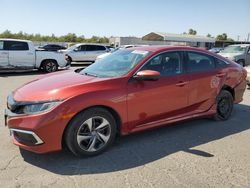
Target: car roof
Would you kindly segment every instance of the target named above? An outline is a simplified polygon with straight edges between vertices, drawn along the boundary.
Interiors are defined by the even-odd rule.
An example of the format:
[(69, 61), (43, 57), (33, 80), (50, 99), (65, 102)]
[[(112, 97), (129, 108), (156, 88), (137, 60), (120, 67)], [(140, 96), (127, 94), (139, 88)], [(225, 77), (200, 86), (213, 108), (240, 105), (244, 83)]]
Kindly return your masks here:
[(107, 45), (93, 43), (77, 43), (79, 44), (75, 44), (79, 46), (80, 45), (94, 45), (101, 46), (105, 46)]
[(149, 46), (133, 47), (128, 49), (132, 50), (131, 49), (137, 50), (148, 51), (155, 52), (169, 50), (191, 50), (204, 52), (208, 52), (209, 51), (199, 48), (184, 46), (179, 46), (163, 45), (151, 45), (153, 46)]
[(32, 42), (30, 40), (26, 40), (16, 39), (4, 38), (0, 38), (0, 40), (9, 41), (13, 41), (26, 42)]

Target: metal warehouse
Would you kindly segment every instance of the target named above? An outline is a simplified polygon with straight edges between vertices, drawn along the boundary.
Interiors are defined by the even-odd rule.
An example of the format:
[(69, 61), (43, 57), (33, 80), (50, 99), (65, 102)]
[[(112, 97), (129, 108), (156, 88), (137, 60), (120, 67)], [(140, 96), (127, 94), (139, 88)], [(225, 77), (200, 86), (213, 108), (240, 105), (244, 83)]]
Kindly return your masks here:
[(209, 48), (213, 47), (215, 43), (215, 39), (207, 37), (195, 35), (179, 34), (174, 34), (159, 32), (152, 32), (140, 38), (134, 37), (111, 37), (110, 40), (110, 44), (111, 44), (117, 47), (119, 46), (132, 44), (151, 45), (178, 45), (191, 46), (196, 47)]

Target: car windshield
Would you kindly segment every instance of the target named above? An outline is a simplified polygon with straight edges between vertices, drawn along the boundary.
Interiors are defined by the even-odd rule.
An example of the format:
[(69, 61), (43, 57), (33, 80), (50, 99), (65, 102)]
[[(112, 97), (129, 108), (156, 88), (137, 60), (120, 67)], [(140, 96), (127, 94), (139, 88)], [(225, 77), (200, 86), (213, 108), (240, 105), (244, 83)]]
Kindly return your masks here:
[(121, 49), (123, 50), (118, 50), (114, 52), (108, 56), (102, 59), (98, 60), (94, 63), (86, 68), (79, 73), (81, 74), (90, 75), (100, 77), (118, 77), (126, 74), (131, 70), (144, 58), (151, 52), (147, 51), (137, 50), (133, 50)]
[(225, 48), (222, 52), (223, 53), (241, 53), (245, 52), (246, 47), (238, 46), (229, 46)]

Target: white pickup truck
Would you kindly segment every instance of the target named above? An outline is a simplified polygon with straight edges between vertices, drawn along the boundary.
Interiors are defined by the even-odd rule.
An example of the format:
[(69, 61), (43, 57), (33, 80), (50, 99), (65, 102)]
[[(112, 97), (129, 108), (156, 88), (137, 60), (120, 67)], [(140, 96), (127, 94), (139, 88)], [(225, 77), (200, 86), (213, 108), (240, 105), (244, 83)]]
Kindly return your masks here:
[(27, 40), (7, 39), (0, 39), (0, 70), (19, 70), (36, 69), (40, 69), (46, 72), (52, 72), (57, 71), (59, 67), (62, 68), (66, 68), (70, 66), (64, 58), (64, 54), (59, 52), (44, 51), (36, 50), (33, 43), (32, 42)]

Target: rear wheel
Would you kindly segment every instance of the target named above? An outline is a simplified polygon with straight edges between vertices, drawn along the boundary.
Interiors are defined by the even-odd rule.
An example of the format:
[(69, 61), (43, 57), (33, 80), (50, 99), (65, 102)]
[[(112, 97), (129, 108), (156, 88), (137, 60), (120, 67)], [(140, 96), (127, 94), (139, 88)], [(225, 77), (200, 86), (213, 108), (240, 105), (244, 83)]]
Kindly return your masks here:
[(217, 97), (217, 111), (215, 115), (215, 119), (218, 120), (227, 120), (231, 116), (233, 109), (233, 98), (232, 94), (228, 91), (223, 89)]
[(101, 108), (93, 108), (86, 111), (80, 113), (72, 120), (67, 129), (65, 133), (65, 140), (66, 144), (71, 152), (78, 156), (90, 156), (97, 155), (101, 153), (107, 149), (114, 141), (116, 133), (116, 122), (114, 118), (110, 112), (105, 109)]
[(46, 60), (42, 65), (43, 70), (48, 73), (57, 71), (58, 70), (58, 66), (56, 62), (57, 61), (51, 60)]

